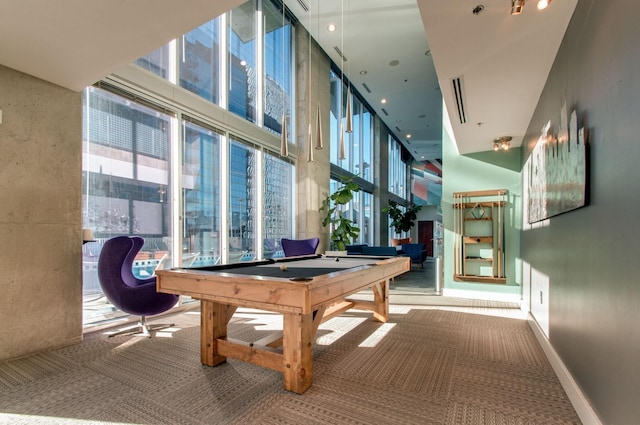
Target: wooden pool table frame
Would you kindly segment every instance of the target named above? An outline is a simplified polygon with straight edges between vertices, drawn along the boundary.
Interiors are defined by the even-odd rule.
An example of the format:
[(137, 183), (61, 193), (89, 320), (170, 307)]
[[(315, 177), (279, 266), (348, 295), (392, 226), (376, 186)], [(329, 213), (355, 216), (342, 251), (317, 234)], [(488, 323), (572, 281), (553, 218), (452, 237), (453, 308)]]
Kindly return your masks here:
[[(214, 367), (230, 357), (282, 372), (284, 389), (301, 394), (311, 386), (313, 377), (312, 350), (317, 330), (321, 323), (351, 308), (372, 311), (375, 321), (387, 322), (389, 314), (389, 283), (391, 279), (410, 270), (410, 257), (393, 257), (389, 258), (372, 258), (372, 263), (316, 276), (308, 281), (292, 281), (286, 278), (276, 278), (252, 275), (234, 274), (232, 269), (220, 271), (191, 270), (187, 269), (157, 270), (157, 291), (190, 296), (201, 301), (201, 363)], [(283, 317), (283, 331), (251, 343), (227, 338), (227, 326), (238, 306), (281, 313)], [(346, 297), (367, 288), (373, 288), (374, 301), (363, 301), (347, 300)]]

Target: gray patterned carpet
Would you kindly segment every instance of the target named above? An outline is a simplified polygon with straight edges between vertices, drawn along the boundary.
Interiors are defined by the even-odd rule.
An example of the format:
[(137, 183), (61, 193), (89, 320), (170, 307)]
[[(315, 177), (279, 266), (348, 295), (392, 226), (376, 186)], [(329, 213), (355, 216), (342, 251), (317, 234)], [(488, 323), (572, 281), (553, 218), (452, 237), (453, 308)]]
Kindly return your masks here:
[[(303, 396), (284, 391), (280, 373), (230, 359), (227, 363), (213, 368), (202, 366), (199, 361), (199, 315), (197, 310), (173, 316), (176, 327), (151, 339), (129, 336), (108, 338), (102, 333), (91, 334), (80, 344), (0, 364), (0, 424), (15, 424), (366, 424), (581, 424), (527, 323), (523, 320), (453, 310), (451, 305), (483, 312), (483, 307), (444, 301), (440, 296), (432, 302), (440, 305), (392, 305), (390, 323), (375, 323), (367, 313), (348, 312), (325, 323), (320, 328), (314, 349), (314, 384)], [(281, 316), (250, 310), (241, 310), (235, 315), (230, 328), (230, 336), (249, 341), (259, 339), (270, 330), (281, 326)]]

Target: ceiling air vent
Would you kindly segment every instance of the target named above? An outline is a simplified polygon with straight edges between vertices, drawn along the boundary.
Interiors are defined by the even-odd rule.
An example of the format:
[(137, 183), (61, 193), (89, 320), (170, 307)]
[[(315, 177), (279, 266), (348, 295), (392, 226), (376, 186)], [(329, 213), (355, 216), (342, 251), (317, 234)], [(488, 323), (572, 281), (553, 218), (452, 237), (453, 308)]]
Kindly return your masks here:
[(362, 83), (362, 85), (367, 92), (367, 93), (371, 94), (371, 90), (370, 89), (366, 83)]
[(385, 110), (387, 109), (382, 108), (381, 111), (386, 115), (384, 116), (388, 116), (389, 115), (387, 111)]
[(457, 77), (452, 80), (452, 82), (458, 116), (461, 124), (463, 124), (467, 122), (466, 112), (465, 107), (465, 100), (463, 88), (463, 81), (462, 77)]
[(307, 4), (302, 0), (298, 0), (298, 2), (305, 12), (308, 12), (309, 10), (309, 8)]
[(343, 62), (346, 62), (347, 60), (347, 59), (343, 54), (341, 50), (336, 46), (334, 46), (335, 51), (336, 51), (341, 58), (342, 58)]

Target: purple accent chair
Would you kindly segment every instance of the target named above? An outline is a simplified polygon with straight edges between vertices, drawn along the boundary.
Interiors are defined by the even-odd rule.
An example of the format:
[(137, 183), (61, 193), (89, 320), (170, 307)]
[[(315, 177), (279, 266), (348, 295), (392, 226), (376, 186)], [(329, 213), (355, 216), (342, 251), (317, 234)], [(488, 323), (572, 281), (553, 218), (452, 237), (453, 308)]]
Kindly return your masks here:
[(159, 314), (168, 310), (175, 306), (178, 301), (179, 295), (160, 293), (156, 292), (156, 276), (143, 279), (138, 278), (133, 274), (132, 265), (135, 257), (144, 244), (144, 238), (133, 236), (119, 236), (107, 240), (102, 247), (98, 262), (98, 275), (100, 284), (107, 299), (117, 308), (129, 314), (142, 317), (138, 325), (110, 335), (109, 336), (138, 333), (150, 337), (152, 331), (172, 326), (172, 324), (150, 326), (146, 322), (146, 317)]
[(282, 238), (281, 241), (281, 245), (284, 252), (284, 256), (287, 257), (307, 255), (312, 255), (316, 253), (316, 250), (319, 244), (319, 238), (315, 237), (313, 238), (298, 240)]

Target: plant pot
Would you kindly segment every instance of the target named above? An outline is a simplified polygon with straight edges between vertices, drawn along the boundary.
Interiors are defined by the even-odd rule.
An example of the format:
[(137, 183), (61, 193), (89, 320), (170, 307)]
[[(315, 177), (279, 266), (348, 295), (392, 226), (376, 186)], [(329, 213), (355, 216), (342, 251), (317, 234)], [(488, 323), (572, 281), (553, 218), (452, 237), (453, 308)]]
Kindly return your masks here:
[(408, 238), (404, 238), (400, 239), (392, 238), (391, 241), (391, 246), (400, 246), (404, 244), (407, 244), (411, 242), (411, 238), (410, 237)]

